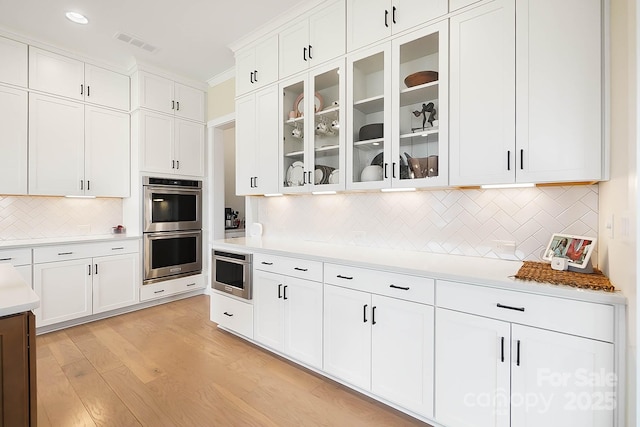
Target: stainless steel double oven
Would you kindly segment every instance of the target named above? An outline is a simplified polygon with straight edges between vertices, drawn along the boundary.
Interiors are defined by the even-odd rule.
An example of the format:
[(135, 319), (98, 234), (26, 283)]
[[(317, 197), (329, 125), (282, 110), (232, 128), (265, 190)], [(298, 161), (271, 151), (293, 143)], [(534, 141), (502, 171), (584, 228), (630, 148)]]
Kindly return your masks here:
[(202, 181), (165, 178), (143, 177), (144, 247), (144, 284), (152, 283), (200, 273), (202, 269)]

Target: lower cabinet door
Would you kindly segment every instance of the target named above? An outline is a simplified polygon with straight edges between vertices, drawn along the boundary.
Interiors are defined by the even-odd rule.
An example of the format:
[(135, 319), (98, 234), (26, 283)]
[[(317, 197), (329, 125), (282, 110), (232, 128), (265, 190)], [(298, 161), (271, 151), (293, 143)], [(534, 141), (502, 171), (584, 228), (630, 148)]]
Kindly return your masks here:
[(34, 266), (34, 290), (40, 298), (40, 306), (35, 310), (36, 318), (36, 326), (40, 327), (81, 317), (92, 315), (92, 259), (80, 259), (75, 260), (36, 264)]
[(324, 293), (324, 370), (330, 374), (362, 389), (369, 390), (371, 385), (371, 295), (367, 293), (325, 284)]
[(225, 328), (245, 336), (250, 339), (253, 339), (253, 305), (247, 302), (243, 302), (238, 300), (218, 293), (214, 291), (211, 296), (211, 308), (210, 315), (212, 321)]
[(614, 409), (616, 404), (615, 385), (619, 379), (615, 377), (613, 344), (514, 324), (512, 328), (513, 345), (512, 372), (511, 427), (532, 427), (536, 426), (555, 427), (610, 427), (614, 425)]
[(287, 277), (283, 294), (283, 300), (285, 305), (284, 336), (284, 352), (293, 358), (317, 368), (322, 368), (322, 339), (323, 307), (323, 287), (322, 283), (301, 279)]
[(430, 306), (377, 295), (372, 295), (372, 364), (371, 389), (373, 393), (427, 417), (433, 417), (434, 337), (434, 308)]
[(283, 351), (284, 347), (283, 325), (284, 319), (284, 307), (283, 303), (284, 277), (277, 274), (262, 271), (254, 269), (253, 282), (254, 316), (254, 340), (278, 351)]
[(93, 313), (98, 313), (116, 309), (135, 304), (139, 301), (138, 282), (140, 278), (140, 267), (139, 254), (136, 253), (132, 254), (127, 254), (93, 258)]
[(438, 308), (436, 312), (435, 361), (436, 370), (435, 395), (435, 418), (439, 424), (449, 427), (510, 427), (510, 421), (510, 323)]

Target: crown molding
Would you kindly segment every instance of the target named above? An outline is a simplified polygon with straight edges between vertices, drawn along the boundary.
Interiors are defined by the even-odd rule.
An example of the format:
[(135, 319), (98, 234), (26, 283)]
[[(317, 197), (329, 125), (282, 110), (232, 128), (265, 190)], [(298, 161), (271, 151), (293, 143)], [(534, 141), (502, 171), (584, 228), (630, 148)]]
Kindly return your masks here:
[(232, 67), (227, 70), (215, 76), (214, 76), (207, 80), (209, 87), (212, 87), (220, 84), (235, 77), (235, 67)]
[(133, 75), (136, 71), (143, 71), (169, 79), (206, 92), (208, 89), (208, 85), (204, 82), (188, 78), (168, 71), (153, 65), (138, 60), (129, 70), (129, 75)]

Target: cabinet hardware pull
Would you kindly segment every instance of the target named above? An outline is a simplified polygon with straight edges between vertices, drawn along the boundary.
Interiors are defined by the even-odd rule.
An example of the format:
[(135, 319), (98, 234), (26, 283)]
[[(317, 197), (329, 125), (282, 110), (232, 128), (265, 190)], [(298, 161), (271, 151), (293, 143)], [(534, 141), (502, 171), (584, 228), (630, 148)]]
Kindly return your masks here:
[(70, 255), (74, 253), (72, 252), (62, 252), (57, 254), (60, 256), (66, 255)]
[(89, 192), (90, 188), (90, 180), (87, 180), (87, 189)]
[(90, 277), (91, 273), (92, 269), (91, 270), (91, 265), (88, 265), (88, 274)]
[(504, 344), (505, 338), (503, 337), (501, 337), (501, 362), (504, 362)]
[(175, 169), (175, 160), (172, 160), (172, 169)]
[(80, 190), (84, 190), (84, 187), (83, 180), (80, 180)]
[(523, 151), (525, 150), (521, 149), (520, 152), (520, 169), (522, 170), (524, 169), (523, 164)]
[(258, 176), (254, 177), (254, 184), (255, 188), (258, 188), (258, 177), (256, 177)]
[(253, 181), (254, 178), (252, 177), (250, 177), (250, 188), (254, 188)]
[(337, 275), (336, 277), (341, 279), (352, 280), (353, 278), (354, 277), (350, 276)]
[(510, 155), (511, 153), (509, 149), (507, 152), (507, 170), (510, 171)]
[(309, 270), (305, 268), (301, 268), (295, 267), (294, 269), (298, 271), (302, 271), (305, 272)]
[(303, 50), (303, 60), (306, 61), (307, 61), (307, 47), (304, 47)]
[(162, 293), (166, 290), (157, 290), (159, 291), (154, 291), (154, 294), (157, 294)]
[(254, 84), (252, 83), (254, 83), (253, 78), (253, 72), (250, 72), (250, 83)]
[(179, 111), (180, 110), (179, 105), (179, 101), (176, 101), (176, 108), (177, 106), (176, 110)]
[(407, 291), (410, 290), (410, 287), (403, 287), (392, 284), (391, 283), (390, 288), (391, 288), (403, 290)]
[(367, 321), (366, 314), (368, 305), (366, 303), (363, 307), (363, 322), (366, 323)]
[(115, 247), (113, 248), (111, 249), (113, 250), (124, 250), (124, 247)]
[(312, 174), (314, 172), (310, 171), (309, 174), (309, 184), (312, 184), (313, 183)]
[(396, 6), (393, 6), (392, 11), (392, 20), (393, 24), (396, 24), (396, 10), (397, 10)]
[(392, 178), (396, 179), (396, 162), (393, 162), (392, 165)]
[(176, 160), (176, 169), (179, 169), (179, 160)]
[(281, 290), (282, 286), (282, 284), (279, 284), (278, 287), (278, 297), (279, 299), (282, 298)]
[(12, 260), (12, 257), (8, 257), (10, 258), (1, 258), (0, 261), (8, 261)]
[(313, 59), (312, 56), (312, 45), (309, 45), (308, 48), (308, 55), (309, 59)]
[(90, 87), (91, 86), (87, 85), (87, 95), (89, 98), (90, 94)]
[(520, 340), (517, 340), (517, 357), (516, 362), (517, 366), (520, 366)]
[(289, 285), (285, 285), (283, 289), (283, 299), (285, 300), (289, 299), (287, 297), (287, 291), (286, 293), (288, 286)]
[(261, 264), (266, 265), (273, 265), (273, 262), (263, 262), (265, 261), (261, 262)]
[(389, 164), (385, 162), (384, 165), (384, 178), (387, 179), (388, 177), (387, 171), (388, 165)]
[(372, 325), (375, 325), (376, 324), (375, 317), (375, 311), (377, 307), (375, 306), (373, 306), (372, 309)]
[(258, 76), (258, 70), (254, 70), (254, 83), (257, 83), (258, 81), (257, 74)]
[(172, 100), (172, 110), (176, 109), (175, 108), (175, 100)]
[(187, 284), (186, 286), (188, 287), (195, 286), (196, 285), (195, 281), (194, 283)]
[(526, 308), (522, 307), (515, 307), (503, 305), (499, 303), (497, 303), (497, 307), (500, 308), (507, 309), (511, 310), (524, 312)]
[(97, 276), (98, 272), (98, 264), (95, 264), (95, 273)]
[(81, 86), (81, 89), (80, 94), (83, 95), (84, 93), (84, 86), (83, 84), (79, 85)]
[(387, 10), (385, 10), (385, 27), (389, 27), (388, 23), (388, 19), (389, 11)]
[(223, 314), (229, 317), (233, 317), (233, 314), (231, 314), (225, 311)]

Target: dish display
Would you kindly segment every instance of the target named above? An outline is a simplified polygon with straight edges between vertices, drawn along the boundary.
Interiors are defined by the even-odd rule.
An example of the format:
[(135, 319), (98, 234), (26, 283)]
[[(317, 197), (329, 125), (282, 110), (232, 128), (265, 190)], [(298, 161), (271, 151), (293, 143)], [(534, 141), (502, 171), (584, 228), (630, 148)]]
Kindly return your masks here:
[(304, 183), (304, 165), (301, 161), (296, 161), (287, 169), (286, 176), (286, 185), (290, 187), (297, 186), (302, 186)]
[(381, 181), (383, 178), (383, 168), (378, 165), (370, 165), (365, 167), (362, 171), (361, 176), (361, 182), (370, 181)]
[[(304, 113), (304, 93), (301, 93), (294, 102), (293, 106), (297, 117), (301, 117)], [(314, 103), (315, 112), (321, 111), (324, 106), (323, 97), (317, 92), (315, 92), (315, 96)]]
[(438, 71), (420, 71), (407, 76), (404, 80), (405, 85), (410, 88), (411, 87), (420, 85), (432, 82), (438, 80)]
[(382, 138), (384, 134), (384, 128), (383, 123), (372, 123), (374, 124), (369, 124), (361, 127), (359, 131), (359, 140), (362, 141), (372, 139)]
[(329, 183), (332, 184), (338, 184), (339, 182), (339, 169), (336, 169), (332, 171), (329, 177)]
[(328, 184), (331, 173), (335, 170), (333, 167), (322, 165), (316, 165), (314, 173), (314, 184), (318, 185), (319, 184)]

